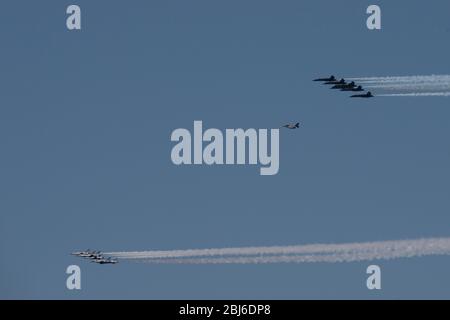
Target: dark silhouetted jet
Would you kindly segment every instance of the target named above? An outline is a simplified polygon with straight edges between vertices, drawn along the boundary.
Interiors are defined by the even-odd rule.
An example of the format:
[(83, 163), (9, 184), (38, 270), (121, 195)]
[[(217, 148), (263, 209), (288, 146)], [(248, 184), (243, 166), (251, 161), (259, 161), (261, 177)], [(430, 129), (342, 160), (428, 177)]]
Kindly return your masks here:
[(294, 124), (287, 124), (281, 127), (284, 127), (290, 129), (295, 129), (299, 128), (299, 124), (301, 123), (298, 123)]
[(358, 85), (360, 86), (348, 88), (347, 87), (341, 88), (341, 91), (363, 91), (365, 90), (361, 87), (363, 86)]
[(345, 80), (343, 78), (338, 81), (336, 80), (324, 82), (326, 83), (323, 83), (329, 85), (334, 84), (332, 85), (341, 84), (346, 84)]
[(336, 79), (334, 75), (332, 75), (328, 78), (320, 78), (312, 80), (314, 81), (326, 81), (324, 82), (331, 81), (335, 81)]
[(97, 259), (94, 259), (90, 261), (96, 263), (101, 264), (115, 264), (119, 262), (116, 260), (114, 260), (110, 258), (101, 258)]
[(352, 95), (351, 98), (369, 98), (374, 97), (370, 91), (369, 91), (365, 94), (360, 94)]
[(352, 88), (356, 87), (355, 81), (354, 83), (353, 81), (347, 84), (337, 84), (331, 87), (331, 89), (339, 89), (348, 88)]

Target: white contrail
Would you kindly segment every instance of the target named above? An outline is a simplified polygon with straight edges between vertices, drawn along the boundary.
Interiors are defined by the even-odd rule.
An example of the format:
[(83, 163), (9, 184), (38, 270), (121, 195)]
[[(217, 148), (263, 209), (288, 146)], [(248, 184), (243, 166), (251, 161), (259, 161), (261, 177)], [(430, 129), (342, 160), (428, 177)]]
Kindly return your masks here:
[(435, 96), (450, 96), (450, 92), (413, 92), (409, 93), (401, 93), (381, 94), (377, 94), (377, 96), (394, 97), (416, 97), (420, 96), (424, 97)]
[(332, 244), (318, 244), (291, 246), (224, 248), (156, 251), (132, 252), (110, 252), (104, 254), (120, 259), (131, 259), (154, 263), (197, 264), (255, 263), (334, 262), (346, 262), (383, 259), (389, 259), (430, 255), (450, 255), (450, 238), (429, 238), (427, 239), (384, 241), (356, 243)]
[(450, 82), (450, 75), (417, 75), (413, 76), (396, 76), (374, 77), (360, 77), (346, 78), (355, 82), (372, 83), (427, 83), (446, 82), (446, 83)]
[(437, 91), (450, 91), (450, 82), (446, 83), (407, 83), (401, 84), (397, 83), (387, 84), (374, 84), (364, 85), (364, 88), (368, 89), (372, 89), (395, 90), (418, 90), (430, 92)]
[[(154, 250), (150, 251), (120, 252), (112, 252), (104, 253), (107, 255), (119, 258), (133, 259), (152, 258), (169, 258), (190, 257), (213, 256), (240, 255), (262, 255), (285, 254), (297, 254), (320, 253), (343, 252), (355, 250), (360, 250), (369, 246), (376, 246), (378, 242), (372, 243), (357, 243), (335, 244), (315, 244), (303, 245), (281, 246), (247, 247), (223, 248), (197, 249), (176, 250), (158, 251)], [(384, 241), (382, 245), (397, 246), (410, 243), (407, 239), (403, 241)]]
[(350, 78), (365, 89), (373, 92), (374, 90), (376, 96), (395, 97), (416, 97), (421, 96), (425, 97), (430, 96), (450, 96), (450, 75), (416, 75), (412, 76), (398, 76), (376, 77), (368, 77)]
[(444, 252), (437, 251), (433, 252), (429, 251), (427, 253), (421, 252), (408, 251), (392, 252), (387, 251), (371, 252), (358, 252), (323, 254), (295, 255), (250, 256), (224, 257), (209, 257), (160, 259), (151, 259), (143, 260), (143, 262), (161, 264), (257, 264), (280, 263), (312, 263), (325, 262), (330, 263), (368, 261), (373, 260), (387, 260), (399, 258), (408, 258), (429, 255), (447, 255), (450, 254), (448, 250)]

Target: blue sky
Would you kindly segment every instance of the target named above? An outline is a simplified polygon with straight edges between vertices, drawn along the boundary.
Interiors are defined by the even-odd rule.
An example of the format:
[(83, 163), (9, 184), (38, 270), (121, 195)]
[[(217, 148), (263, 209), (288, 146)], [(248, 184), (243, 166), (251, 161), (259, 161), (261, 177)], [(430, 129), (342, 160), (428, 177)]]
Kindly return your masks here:
[[(328, 91), (310, 80), (318, 76), (368, 76), (450, 74), (449, 1), (434, 1), (432, 6), (422, 1), (223, 1), (75, 1), (82, 9), (82, 31), (70, 32), (65, 27), (67, 1), (17, 1), (3, 1), (0, 12), (0, 144), (1, 148), (0, 167), (0, 298), (40, 299), (119, 298), (131, 299), (268, 298), (449, 298), (448, 256), (376, 261), (382, 268), (382, 291), (368, 291), (365, 285), (368, 262), (341, 264), (208, 265), (152, 265), (123, 262), (113, 266), (92, 265), (69, 256), (70, 251), (89, 248), (111, 251), (352, 242), (443, 236), (450, 235), (450, 190), (449, 101), (446, 97), (350, 99), (346, 95)], [(174, 166), (170, 159), (170, 133), (178, 127), (192, 130), (193, 120), (202, 120), (205, 128), (275, 128), (287, 122), (303, 122), (300, 130), (280, 132), (280, 172), (274, 176), (260, 176), (258, 166)], [(366, 7), (376, 2), (382, 9), (382, 31), (369, 31), (366, 27)], [(67, 291), (65, 268), (77, 263), (82, 269), (82, 291)]]

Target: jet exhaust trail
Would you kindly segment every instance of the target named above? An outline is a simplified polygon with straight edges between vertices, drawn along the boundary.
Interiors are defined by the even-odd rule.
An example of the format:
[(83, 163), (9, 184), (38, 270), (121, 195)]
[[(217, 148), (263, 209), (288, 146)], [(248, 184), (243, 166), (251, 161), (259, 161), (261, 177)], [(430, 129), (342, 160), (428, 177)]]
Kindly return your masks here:
[(435, 255), (450, 255), (450, 238), (430, 238), (426, 239), (385, 241), (355, 243), (333, 244), (317, 244), (290, 246), (222, 248), (155, 251), (129, 252), (111, 252), (104, 253), (117, 259), (127, 259), (149, 263), (166, 264), (247, 264), (272, 263), (304, 263), (325, 262), (330, 263), (402, 258)]
[(450, 82), (450, 75), (416, 75), (414, 76), (396, 76), (374, 77), (366, 77), (352, 78), (348, 78), (348, 80), (360, 82), (371, 83), (419, 83), (442, 82)]
[(383, 94), (379, 94), (376, 96), (395, 97), (418, 97), (423, 96), (421, 97), (438, 96), (450, 96), (450, 91), (448, 92), (421, 92), (403, 93), (399, 93)]
[(450, 82), (446, 83), (426, 83), (422, 84), (418, 83), (410, 84), (374, 84), (366, 85), (365, 88), (372, 89), (398, 90), (425, 90), (430, 91), (430, 92), (439, 90), (442, 91), (450, 91)]
[(412, 76), (397, 76), (375, 77), (369, 77), (349, 78), (349, 79), (358, 83), (367, 90), (376, 91), (376, 96), (395, 97), (418, 97), (439, 96), (443, 97), (450, 96), (450, 75), (416, 75)]

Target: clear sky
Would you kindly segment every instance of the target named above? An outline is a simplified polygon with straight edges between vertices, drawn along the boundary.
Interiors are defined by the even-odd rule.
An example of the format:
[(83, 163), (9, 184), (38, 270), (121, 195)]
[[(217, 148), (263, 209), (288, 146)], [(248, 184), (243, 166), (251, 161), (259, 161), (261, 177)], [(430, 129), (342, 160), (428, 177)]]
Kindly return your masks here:
[[(57, 299), (126, 298), (148, 299), (247, 298), (366, 298), (450, 298), (449, 256), (376, 261), (382, 268), (382, 290), (374, 292), (366, 289), (366, 267), (373, 262), (331, 264), (211, 265), (154, 265), (123, 262), (113, 266), (88, 263), (69, 255), (71, 251), (89, 248), (108, 251), (331, 243), (450, 236), (450, 98), (438, 97), (352, 99), (310, 81), (317, 76), (369, 76), (450, 74), (450, 4), (447, 0), (425, 1), (224, 0), (160, 1), (34, 1), (2, 1), (0, 15), (0, 298)], [(301, 129), (280, 131), (280, 172), (274, 176), (259, 176), (259, 166), (174, 166), (170, 160), (170, 133), (178, 127), (192, 130), (193, 120), (202, 120), (205, 128), (276, 128), (287, 122), (302, 122)], [(66, 7), (74, 2), (82, 8), (82, 31), (66, 30)], [(82, 291), (66, 290), (66, 266), (77, 263), (82, 269)], [(382, 31), (369, 31), (366, 27), (366, 7), (378, 3), (382, 10)]]

